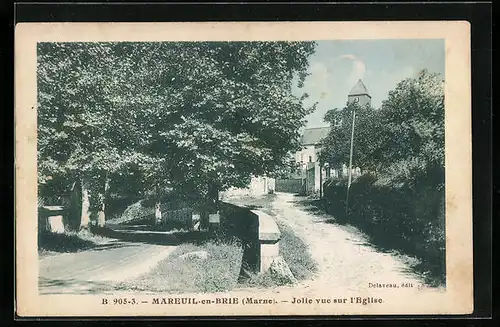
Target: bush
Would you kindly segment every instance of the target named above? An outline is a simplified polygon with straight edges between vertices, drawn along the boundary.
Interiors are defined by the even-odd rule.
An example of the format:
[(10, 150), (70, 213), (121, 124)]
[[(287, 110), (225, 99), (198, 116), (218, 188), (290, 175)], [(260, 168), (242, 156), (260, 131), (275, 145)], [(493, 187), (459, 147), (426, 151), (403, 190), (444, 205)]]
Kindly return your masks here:
[(121, 216), (114, 218), (116, 219), (109, 220), (109, 222), (119, 223), (134, 222), (138, 222), (149, 217), (150, 216), (154, 216), (154, 207), (147, 207), (143, 205), (143, 201), (139, 201), (127, 207), (124, 211)]
[(120, 196), (115, 194), (111, 194), (106, 201), (106, 210), (107, 220), (110, 220), (118, 218), (123, 215), (128, 208), (135, 203), (140, 200), (140, 196)]
[(362, 176), (353, 182), (349, 191), (349, 200), (346, 211), (347, 188), (344, 180), (329, 180), (325, 185), (325, 196), (329, 213), (334, 214), (338, 222), (348, 222), (366, 231), (376, 243), (385, 247), (398, 249), (421, 258), (423, 264), (430, 274), (444, 282), (444, 143), (444, 85), (442, 76), (423, 70), (418, 76), (401, 81), (382, 103), (381, 109), (362, 107), (351, 104), (341, 110), (332, 110), (327, 113), (325, 120), (331, 123), (339, 118), (348, 124), (333, 127), (324, 142), (320, 156), (322, 161), (336, 167), (350, 160), (350, 143), (352, 128), (353, 111), (356, 111), (356, 127), (354, 149), (354, 164), (364, 169), (377, 172), (377, 176), (368, 175)]

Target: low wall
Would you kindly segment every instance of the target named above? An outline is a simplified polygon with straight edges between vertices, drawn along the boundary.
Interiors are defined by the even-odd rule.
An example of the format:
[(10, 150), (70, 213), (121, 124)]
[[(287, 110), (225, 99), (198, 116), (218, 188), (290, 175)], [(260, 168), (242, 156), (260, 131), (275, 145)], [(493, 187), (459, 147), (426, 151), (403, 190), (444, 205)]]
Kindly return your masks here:
[(281, 237), (281, 233), (273, 217), (270, 216), (265, 213), (258, 211), (252, 211), (253, 214), (257, 215), (258, 219), (258, 236), (260, 248), (260, 254), (259, 271), (264, 272), (268, 270), (273, 260), (279, 256), (279, 241)]
[(191, 229), (193, 228), (193, 216), (194, 210), (191, 208), (180, 208), (182, 209), (168, 210), (161, 210), (161, 220), (157, 221), (153, 215), (154, 220), (157, 225), (162, 225), (167, 227), (174, 226), (179, 226)]
[(242, 241), (244, 248), (243, 261), (252, 271), (262, 273), (267, 271), (274, 259), (279, 256), (279, 241), (281, 237), (281, 233), (273, 217), (270, 216), (260, 211), (238, 206), (224, 202), (220, 202), (221, 222), (221, 227), (229, 235), (237, 237)]
[(259, 196), (275, 192), (274, 191), (276, 186), (276, 180), (273, 178), (260, 176), (256, 177), (252, 177), (250, 184), (245, 188), (231, 188), (220, 193), (222, 199), (227, 199), (235, 197), (239, 198), (243, 196)]
[(62, 206), (45, 206), (38, 208), (38, 225), (39, 232), (43, 231), (47, 231), (53, 233), (58, 233), (60, 234), (65, 232), (64, 220), (67, 213), (67, 209)]
[(305, 192), (305, 178), (303, 179), (280, 179), (276, 180), (276, 192), (295, 193), (300, 194), (304, 194)]

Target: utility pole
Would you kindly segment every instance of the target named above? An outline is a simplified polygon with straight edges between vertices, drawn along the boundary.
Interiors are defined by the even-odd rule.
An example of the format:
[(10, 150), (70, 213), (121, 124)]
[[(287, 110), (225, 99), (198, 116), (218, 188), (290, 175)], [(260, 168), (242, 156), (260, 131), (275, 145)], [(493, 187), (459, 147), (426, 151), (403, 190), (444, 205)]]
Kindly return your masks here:
[(320, 180), (320, 184), (319, 193), (320, 200), (321, 200), (323, 195), (322, 196), (323, 190), (323, 181), (322, 174), (323, 176), (322, 170), (323, 166), (321, 161), (319, 161), (319, 169), (320, 177), (319, 175)]
[(352, 127), (351, 134), (350, 155), (349, 163), (348, 180), (347, 188), (346, 203), (346, 215), (348, 210), (349, 196), (349, 190), (351, 185), (352, 175), (352, 169), (353, 149), (354, 133), (355, 123), (355, 119), (356, 115), (355, 108), (353, 108), (353, 114)]

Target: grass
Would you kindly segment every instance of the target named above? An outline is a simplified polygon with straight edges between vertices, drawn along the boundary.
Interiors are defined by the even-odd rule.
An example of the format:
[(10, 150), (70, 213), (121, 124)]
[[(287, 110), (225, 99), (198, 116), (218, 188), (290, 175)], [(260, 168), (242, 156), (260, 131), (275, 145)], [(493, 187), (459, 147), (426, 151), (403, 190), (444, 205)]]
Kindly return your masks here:
[[(280, 253), (288, 264), (291, 271), (297, 280), (305, 280), (311, 277), (317, 270), (317, 266), (315, 262), (312, 258), (308, 247), (285, 222), (275, 220), (281, 232), (281, 237), (279, 245), (280, 249), (279, 248)], [(245, 199), (244, 203), (246, 203), (250, 206), (274, 216), (275, 214), (272, 209), (272, 202), (277, 195), (273, 194), (269, 194), (260, 197)]]
[(250, 209), (263, 210), (265, 211), (271, 208), (271, 204), (277, 196), (276, 194), (268, 194), (261, 196), (257, 197), (251, 196), (245, 196), (237, 198), (230, 198), (227, 202), (237, 205), (249, 208)]
[[(196, 239), (182, 233), (183, 237), (178, 240), (180, 244), (172, 253), (149, 272), (136, 279), (108, 286), (109, 289), (175, 293), (183, 293), (188, 292), (201, 293), (227, 291), (237, 287), (271, 287), (280, 285), (280, 281), (274, 280), (270, 274), (252, 274), (249, 279), (240, 280), (243, 252), (242, 244), (236, 239), (222, 236), (216, 240), (204, 238)], [(318, 269), (310, 255), (308, 247), (304, 243), (288, 226), (281, 222), (277, 222), (282, 234), (280, 242), (280, 252), (297, 280), (306, 280)], [(78, 233), (54, 234), (43, 234), (40, 240), (39, 252), (41, 256), (50, 255), (57, 252), (75, 252), (97, 248), (111, 238), (86, 232)], [(276, 195), (267, 195), (257, 198), (245, 198), (244, 203), (249, 207), (265, 211), (273, 215), (270, 205)], [(200, 251), (208, 253), (208, 258), (182, 258), (184, 254)], [(145, 235), (130, 234), (135, 239), (130, 241), (145, 241), (154, 243), (152, 239), (138, 240)], [(156, 230), (160, 226), (148, 226), (152, 230)], [(135, 216), (140, 216), (138, 207)], [(126, 220), (121, 220), (122, 224), (127, 225)], [(157, 234), (152, 235), (156, 237), (165, 237)], [(106, 235), (104, 228), (100, 233)], [(129, 219), (137, 224), (137, 220)], [(166, 229), (165, 225), (159, 229)]]
[(317, 264), (312, 258), (308, 247), (293, 231), (290, 227), (283, 223), (278, 221), (278, 225), (281, 232), (282, 237), (280, 241), (280, 253), (288, 264), (291, 271), (297, 280), (308, 280), (313, 274), (317, 272)]
[[(240, 270), (243, 249), (237, 240), (232, 239), (230, 240), (210, 240), (200, 244), (189, 243), (180, 245), (171, 254), (148, 273), (135, 280), (122, 283), (118, 288), (140, 291), (147, 291), (172, 293), (191, 292), (200, 293), (227, 291), (232, 289), (236, 286)], [(182, 255), (196, 251), (204, 251), (208, 254), (208, 258), (183, 258)]]

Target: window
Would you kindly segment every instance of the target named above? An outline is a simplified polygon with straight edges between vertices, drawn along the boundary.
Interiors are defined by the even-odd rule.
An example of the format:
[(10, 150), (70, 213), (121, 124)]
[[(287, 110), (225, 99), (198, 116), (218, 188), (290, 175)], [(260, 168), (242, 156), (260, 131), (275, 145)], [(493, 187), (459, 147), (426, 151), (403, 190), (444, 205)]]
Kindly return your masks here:
[(309, 162), (312, 162), (312, 156), (309, 156)]

